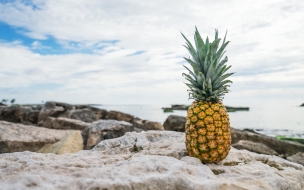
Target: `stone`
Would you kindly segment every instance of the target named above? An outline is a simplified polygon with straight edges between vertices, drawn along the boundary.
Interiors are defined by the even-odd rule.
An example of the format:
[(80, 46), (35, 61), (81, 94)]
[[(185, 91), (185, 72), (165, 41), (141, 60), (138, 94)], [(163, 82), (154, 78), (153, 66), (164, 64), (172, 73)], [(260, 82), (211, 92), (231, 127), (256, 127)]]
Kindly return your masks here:
[(130, 122), (134, 119), (134, 115), (133, 117), (132, 115), (117, 111), (109, 111), (106, 116), (105, 118), (109, 120), (114, 120), (123, 121)]
[(84, 141), (84, 149), (89, 150), (87, 149), (91, 149), (101, 141), (106, 139), (110, 139), (115, 138), (122, 136), (127, 132), (133, 131), (133, 125), (129, 123), (124, 121), (110, 120), (101, 120), (94, 122), (88, 127), (84, 130), (83, 129), (82, 134)]
[(265, 145), (261, 143), (248, 141), (246, 140), (241, 140), (236, 143), (231, 145), (235, 148), (241, 150), (243, 149), (262, 154), (273, 155), (278, 155), (278, 153), (272, 149)]
[(154, 155), (174, 157), (174, 158), (179, 159), (187, 155), (185, 144), (185, 137), (184, 133), (173, 132), (169, 131), (149, 131), (140, 133), (134, 132), (130, 132), (126, 133), (123, 137), (118, 138), (104, 141), (102, 141), (94, 147), (93, 151), (100, 151), (104, 154), (110, 155), (125, 154), (129, 155), (139, 152), (144, 155)]
[(164, 130), (164, 127), (160, 124), (162, 123), (149, 121), (147, 120), (143, 120), (139, 118), (135, 117), (131, 122), (131, 123), (134, 127), (134, 131), (138, 132), (152, 130)]
[(12, 123), (4, 121), (0, 121), (0, 153), (7, 153), (25, 151), (37, 151), (42, 148), (46, 144), (55, 143), (72, 132), (72, 130), (56, 130), (39, 127), (28, 125)]
[(74, 119), (80, 120), (85, 122), (89, 123), (102, 119), (104, 119), (107, 113), (107, 111), (91, 107), (92, 108), (87, 108), (90, 106), (84, 107), (86, 106), (76, 106), (75, 109), (69, 110), (65, 112), (66, 113), (60, 115), (60, 117), (64, 117)]
[(165, 130), (175, 131), (180, 132), (185, 132), (185, 128), (186, 118), (182, 116), (172, 115), (168, 116), (168, 117), (164, 123), (164, 126)]
[(304, 165), (304, 152), (298, 152), (297, 154), (287, 157), (287, 160), (297, 163)]
[(33, 107), (27, 106), (18, 105), (15, 105), (11, 106), (1, 106), (0, 109), (0, 120), (2, 120), (10, 122), (28, 124), (37, 124), (38, 120), (39, 110), (33, 109)]
[(46, 102), (42, 108), (39, 114), (38, 123), (39, 126), (47, 127), (48, 128), (52, 128), (52, 123), (49, 121), (53, 120), (48, 118), (57, 118), (61, 117), (78, 120), (89, 123), (103, 119), (106, 117), (107, 111), (103, 109), (96, 108), (88, 105), (72, 105), (64, 103), (56, 102)]
[(42, 147), (39, 151), (36, 152), (40, 153), (49, 153), (58, 154), (73, 153), (83, 150), (83, 139), (81, 133), (81, 131), (74, 131), (70, 133), (70, 134), (59, 141), (53, 144), (47, 144)]
[(293, 155), (299, 152), (304, 152), (304, 145), (293, 143), (287, 141), (279, 140), (275, 138), (266, 136), (261, 134), (253, 133), (252, 133), (248, 131), (244, 131), (232, 128), (231, 127), (232, 144), (234, 144), (241, 140), (244, 140), (263, 144), (276, 152), (281, 155), (285, 158), (289, 156)]
[(245, 150), (239, 150), (232, 148), (226, 159), (216, 164), (203, 164), (196, 158), (190, 157), (185, 154), (184, 133), (169, 131), (148, 131), (139, 133), (134, 132), (128, 133), (119, 138), (102, 141), (92, 150), (84, 150), (76, 153), (59, 155), (53, 154), (43, 154), (25, 151), (16, 153), (4, 154), (0, 154), (0, 187), (4, 189), (107, 189), (122, 189), (131, 190), (151, 189), (155, 190), (172, 189), (177, 189), (210, 190), (217, 189), (221, 190), (236, 189), (282, 189), (299, 190), (304, 188), (304, 167), (299, 164), (293, 163), (275, 156), (266, 155), (253, 153)]
[(43, 127), (53, 129), (67, 130), (68, 129), (79, 130), (83, 130), (87, 127), (91, 125), (89, 124), (79, 120), (66, 118), (62, 117), (55, 118), (53, 117), (47, 117), (42, 124), (39, 124)]
[(38, 125), (42, 126), (44, 121), (50, 117), (57, 117), (61, 114), (68, 110), (74, 109), (73, 108), (73, 106), (68, 104), (56, 102), (46, 102), (42, 108), (39, 114), (38, 121)]

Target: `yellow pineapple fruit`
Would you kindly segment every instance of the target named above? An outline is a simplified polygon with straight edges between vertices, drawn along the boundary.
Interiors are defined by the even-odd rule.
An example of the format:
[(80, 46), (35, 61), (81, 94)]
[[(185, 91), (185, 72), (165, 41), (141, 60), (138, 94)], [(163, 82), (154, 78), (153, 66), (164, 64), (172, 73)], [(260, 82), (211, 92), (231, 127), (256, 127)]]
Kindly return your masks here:
[(218, 36), (218, 30), (215, 31), (215, 40), (209, 43), (208, 36), (205, 42), (204, 42), (196, 28), (194, 36), (195, 49), (186, 37), (182, 34), (186, 41), (186, 45), (185, 46), (190, 53), (193, 59), (185, 58), (186, 61), (192, 66), (192, 70), (184, 66), (188, 70), (189, 74), (183, 73), (183, 75), (189, 83), (185, 83), (189, 88), (189, 99), (193, 99), (195, 100), (189, 108), (187, 113), (185, 130), (186, 134), (186, 146), (188, 154), (191, 156), (199, 158), (203, 163), (214, 163), (223, 160), (228, 154), (231, 147), (231, 137), (229, 117), (226, 109), (222, 102), (224, 94), (228, 92), (229, 83), (233, 82), (225, 79), (235, 73), (225, 73), (232, 66), (227, 66), (226, 63), (228, 60), (227, 55), (223, 60), (222, 58), (225, 52), (224, 50), (229, 42), (225, 42), (226, 38), (226, 34), (222, 44), (219, 48), (220, 39)]

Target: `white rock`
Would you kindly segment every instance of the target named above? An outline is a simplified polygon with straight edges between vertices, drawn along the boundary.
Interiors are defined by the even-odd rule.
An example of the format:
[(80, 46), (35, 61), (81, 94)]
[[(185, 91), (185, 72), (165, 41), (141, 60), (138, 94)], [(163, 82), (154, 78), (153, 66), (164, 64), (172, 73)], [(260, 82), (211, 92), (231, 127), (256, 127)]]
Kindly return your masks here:
[(302, 165), (290, 162), (275, 156), (262, 155), (232, 148), (226, 159), (216, 164), (212, 164), (204, 165), (196, 158), (185, 156), (184, 133), (173, 132), (169, 131), (149, 131), (147, 132), (137, 133), (133, 132), (119, 138), (102, 141), (92, 150), (87, 150), (72, 154), (64, 154), (60, 155), (50, 154), (42, 154), (31, 152), (21, 152), (4, 154), (0, 154), (0, 188), (5, 189), (105, 189), (111, 190), (116, 189), (199, 189), (292, 189), (299, 190), (304, 188), (304, 168)]

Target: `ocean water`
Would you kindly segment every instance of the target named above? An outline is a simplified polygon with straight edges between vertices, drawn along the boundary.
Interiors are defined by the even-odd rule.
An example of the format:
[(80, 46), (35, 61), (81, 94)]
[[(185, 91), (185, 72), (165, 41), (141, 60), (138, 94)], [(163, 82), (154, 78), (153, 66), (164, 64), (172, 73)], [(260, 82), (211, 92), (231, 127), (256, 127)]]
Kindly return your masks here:
[[(298, 138), (304, 138), (304, 107), (302, 107), (291, 105), (267, 105), (265, 106), (260, 106), (250, 107), (250, 111), (245, 111), (229, 112), (230, 121), (231, 127), (238, 129), (253, 129), (258, 132), (270, 136), (274, 136), (281, 135)], [(183, 110), (173, 111), (175, 112), (164, 113), (161, 107), (171, 107), (171, 105), (102, 105), (96, 107), (108, 110), (108, 111), (112, 110), (119, 111), (130, 114), (136, 117), (147, 120), (159, 122), (163, 124), (169, 115), (173, 115), (186, 116), (187, 112)]]

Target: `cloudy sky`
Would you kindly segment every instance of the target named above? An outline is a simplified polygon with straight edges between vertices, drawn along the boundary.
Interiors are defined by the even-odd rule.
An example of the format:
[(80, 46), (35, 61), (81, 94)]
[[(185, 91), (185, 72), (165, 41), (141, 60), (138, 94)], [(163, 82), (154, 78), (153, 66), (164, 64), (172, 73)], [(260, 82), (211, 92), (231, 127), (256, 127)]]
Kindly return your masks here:
[(228, 29), (227, 39), (231, 42), (228, 46), (226, 55), (229, 59), (228, 65), (232, 65), (231, 72), (237, 72), (230, 78), (234, 82), (224, 100), (225, 105), (246, 106), (268, 103), (289, 103), (295, 105), (304, 103), (304, 0), (272, 0), (262, 1), (240, 0), (193, 0), (189, 1), (179, 0), (155, 0), (151, 1), (133, 0), (55, 0), (0, 0), (0, 99), (16, 99), (17, 103), (39, 103), (50, 100), (72, 103), (131, 104), (177, 104), (190, 103), (182, 75), (185, 70), (182, 65), (187, 65), (183, 58), (189, 56), (187, 50), (183, 47), (184, 41), (180, 33), (184, 33), (192, 42), (195, 25), (204, 37), (209, 36), (213, 41), (215, 28), (219, 29), (219, 36), (223, 37)]

